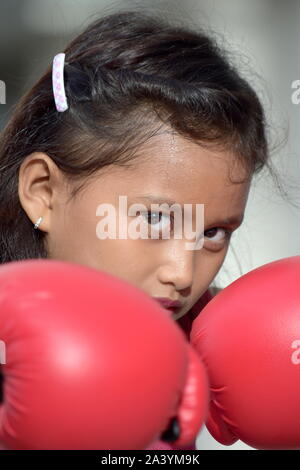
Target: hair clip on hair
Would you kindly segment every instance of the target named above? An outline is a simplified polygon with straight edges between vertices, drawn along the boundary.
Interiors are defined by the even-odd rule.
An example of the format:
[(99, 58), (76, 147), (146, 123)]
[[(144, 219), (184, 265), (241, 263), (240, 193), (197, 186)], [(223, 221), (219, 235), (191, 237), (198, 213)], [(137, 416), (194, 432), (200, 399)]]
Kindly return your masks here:
[(68, 106), (65, 92), (64, 81), (64, 71), (65, 53), (60, 53), (55, 56), (53, 60), (52, 75), (52, 80), (53, 92), (55, 103), (56, 108), (58, 112), (63, 112), (67, 110)]

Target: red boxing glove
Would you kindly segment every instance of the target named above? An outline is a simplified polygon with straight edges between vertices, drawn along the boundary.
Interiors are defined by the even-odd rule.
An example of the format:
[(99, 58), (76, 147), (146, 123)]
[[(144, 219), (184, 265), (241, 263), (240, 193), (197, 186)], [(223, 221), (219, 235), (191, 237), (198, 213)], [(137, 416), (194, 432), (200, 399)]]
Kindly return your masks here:
[(190, 357), (188, 345), (181, 330), (160, 306), (146, 294), (134, 286), (116, 277), (88, 267), (59, 261), (36, 259), (8, 263), (0, 266), (0, 340), (5, 346), (5, 363), (1, 367), (3, 382), (3, 399), (0, 405), (0, 446), (11, 449), (143, 449), (161, 434), (178, 410), (178, 402), (190, 371)]
[(190, 344), (188, 348), (189, 355), (188, 370), (185, 387), (184, 388), (177, 416), (180, 433), (178, 439), (172, 442), (173, 446), (185, 447), (193, 444), (201, 428), (207, 417), (208, 407), (209, 391), (208, 380), (206, 370), (202, 362)]
[(300, 272), (300, 255), (272, 262), (247, 273), (227, 287), (208, 303), (193, 323), (191, 334), (191, 341), (206, 365), (210, 382), (211, 394), (208, 419), (206, 425), (213, 437), (222, 444), (229, 445), (239, 439), (256, 449), (300, 449), (300, 402), (299, 398), (300, 380), (300, 294), (299, 286)]
[[(192, 347), (188, 344), (188, 352), (189, 356), (188, 367), (186, 382), (179, 404), (177, 415), (171, 421), (167, 430), (161, 436), (161, 440), (157, 441), (146, 449), (168, 449), (186, 447), (193, 445), (198, 434), (207, 417), (208, 409), (209, 389), (207, 375), (204, 365)], [(166, 447), (166, 442), (172, 442), (172, 447)]]

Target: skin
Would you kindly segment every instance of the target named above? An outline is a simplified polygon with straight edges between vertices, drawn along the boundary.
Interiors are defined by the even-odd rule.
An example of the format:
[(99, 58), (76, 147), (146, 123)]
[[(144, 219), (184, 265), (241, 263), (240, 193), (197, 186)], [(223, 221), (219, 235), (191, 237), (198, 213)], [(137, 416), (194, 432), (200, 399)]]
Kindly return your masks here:
[[(152, 297), (166, 297), (183, 302), (183, 307), (172, 317), (176, 320), (185, 314), (208, 288), (223, 264), (231, 238), (226, 236), (226, 231), (233, 232), (242, 222), (250, 186), (251, 177), (245, 178), (245, 171), (237, 157), (229, 151), (218, 151), (204, 148), (176, 134), (166, 132), (152, 138), (140, 148), (139, 157), (135, 160), (133, 169), (111, 165), (100, 170), (72, 200), (68, 201), (70, 190), (62, 173), (47, 154), (36, 152), (28, 156), (22, 164), (19, 174), (19, 196), (21, 205), (34, 225), (39, 216), (44, 216), (39, 228), (47, 233), (46, 239), (49, 258), (78, 263), (113, 274), (137, 286)], [(138, 198), (141, 193), (163, 198), (168, 197), (180, 204), (204, 204), (204, 244), (200, 250), (189, 250), (185, 248), (186, 238), (176, 239), (172, 236), (168, 239), (112, 239), (100, 240), (96, 234), (96, 226), (102, 218), (96, 215), (96, 208), (103, 202), (112, 204), (118, 209), (118, 195), (128, 195), (128, 207), (134, 203), (143, 203), (150, 212), (152, 202)], [(171, 224), (171, 220), (167, 213), (159, 219), (157, 211), (151, 222), (158, 229)], [(227, 219), (233, 217), (240, 219), (229, 223)], [(147, 214), (142, 217), (147, 225)], [(125, 215), (130, 221), (135, 217)]]

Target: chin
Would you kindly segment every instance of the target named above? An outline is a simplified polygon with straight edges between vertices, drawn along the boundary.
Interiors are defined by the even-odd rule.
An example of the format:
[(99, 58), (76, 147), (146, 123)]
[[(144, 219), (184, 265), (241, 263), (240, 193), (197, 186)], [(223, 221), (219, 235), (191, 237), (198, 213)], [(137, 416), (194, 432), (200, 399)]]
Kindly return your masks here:
[(179, 313), (172, 315), (172, 317), (174, 320), (178, 320), (184, 316), (187, 312), (185, 313)]

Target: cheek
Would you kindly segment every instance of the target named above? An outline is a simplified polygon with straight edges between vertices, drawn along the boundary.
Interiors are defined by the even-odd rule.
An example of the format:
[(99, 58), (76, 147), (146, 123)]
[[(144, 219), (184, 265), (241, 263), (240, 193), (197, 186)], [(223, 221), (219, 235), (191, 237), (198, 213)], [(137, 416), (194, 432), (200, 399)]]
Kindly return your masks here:
[(127, 280), (140, 279), (143, 268), (147, 263), (142, 248), (138, 242), (133, 240), (108, 239), (106, 240), (98, 240), (97, 249), (95, 255), (97, 256), (99, 268), (104, 270), (109, 273), (117, 275)]
[(215, 254), (212, 258), (207, 268), (207, 275), (209, 279), (209, 283), (213, 282), (214, 278), (216, 277), (223, 265), (228, 249), (227, 247), (227, 249)]
[(221, 268), (224, 262), (225, 256), (226, 258), (227, 249), (219, 252), (206, 252), (203, 250), (201, 255), (197, 261), (197, 266), (196, 270), (193, 284), (198, 291), (202, 291), (206, 290), (213, 281), (217, 274)]

